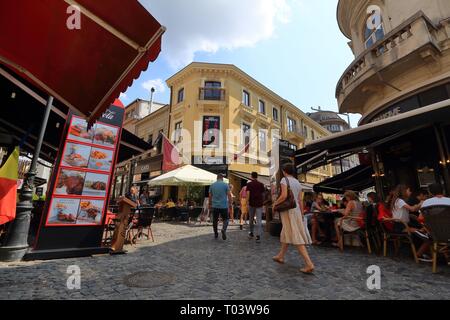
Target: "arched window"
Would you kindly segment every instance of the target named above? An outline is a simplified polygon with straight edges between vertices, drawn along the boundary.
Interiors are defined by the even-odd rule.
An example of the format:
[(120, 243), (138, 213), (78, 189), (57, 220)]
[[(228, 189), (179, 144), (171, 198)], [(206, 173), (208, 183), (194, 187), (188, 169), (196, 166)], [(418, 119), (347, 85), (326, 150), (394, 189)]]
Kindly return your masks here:
[(370, 5), (367, 10), (367, 17), (364, 28), (364, 33), (365, 47), (368, 48), (372, 47), (376, 42), (384, 38), (385, 35), (383, 21), (380, 7), (374, 5)]

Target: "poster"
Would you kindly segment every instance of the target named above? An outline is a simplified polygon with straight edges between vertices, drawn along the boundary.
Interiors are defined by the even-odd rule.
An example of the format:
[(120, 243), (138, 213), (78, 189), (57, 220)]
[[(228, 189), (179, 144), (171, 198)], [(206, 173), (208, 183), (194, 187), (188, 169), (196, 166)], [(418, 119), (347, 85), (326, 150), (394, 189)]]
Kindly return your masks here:
[(202, 132), (203, 142), (202, 144), (204, 148), (219, 148), (220, 144), (220, 117), (218, 116), (204, 116), (203, 119), (203, 130)]
[(117, 148), (120, 128), (110, 123), (98, 122), (89, 129), (85, 120), (73, 115), (70, 121), (67, 137), (59, 164), (59, 168), (53, 190), (51, 202), (47, 215), (46, 226), (90, 226), (101, 225), (107, 208), (107, 200)]

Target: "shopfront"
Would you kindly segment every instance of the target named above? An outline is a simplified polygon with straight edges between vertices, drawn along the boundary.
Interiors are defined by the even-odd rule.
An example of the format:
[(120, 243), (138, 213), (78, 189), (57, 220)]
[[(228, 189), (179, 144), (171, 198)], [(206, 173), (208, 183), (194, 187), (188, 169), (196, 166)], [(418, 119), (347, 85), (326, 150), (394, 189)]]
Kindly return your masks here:
[[(323, 183), (318, 187), (331, 186), (336, 190), (342, 190), (351, 189), (355, 191), (360, 191), (373, 185), (381, 196), (385, 198), (393, 187), (399, 184), (406, 184), (414, 190), (426, 187), (433, 183), (441, 183), (450, 195), (450, 180), (449, 176), (450, 158), (449, 148), (450, 128), (450, 99), (442, 102), (377, 121), (339, 134), (316, 141), (297, 152), (296, 163), (299, 173), (304, 173), (320, 166), (353, 154), (364, 154), (369, 161), (361, 165), (354, 173), (345, 172)], [(367, 171), (364, 166), (372, 168)]]

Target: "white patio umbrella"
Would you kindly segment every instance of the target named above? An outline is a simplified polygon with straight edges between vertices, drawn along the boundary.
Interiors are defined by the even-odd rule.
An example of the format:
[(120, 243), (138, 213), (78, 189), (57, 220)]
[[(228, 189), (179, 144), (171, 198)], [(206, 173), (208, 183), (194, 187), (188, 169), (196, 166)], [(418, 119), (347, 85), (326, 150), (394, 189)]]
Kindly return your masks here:
[[(209, 186), (217, 181), (217, 175), (208, 171), (189, 165), (184, 166), (169, 172), (149, 181), (148, 186), (185, 186), (187, 187), (192, 186)], [(228, 179), (223, 178), (225, 183), (229, 183)]]

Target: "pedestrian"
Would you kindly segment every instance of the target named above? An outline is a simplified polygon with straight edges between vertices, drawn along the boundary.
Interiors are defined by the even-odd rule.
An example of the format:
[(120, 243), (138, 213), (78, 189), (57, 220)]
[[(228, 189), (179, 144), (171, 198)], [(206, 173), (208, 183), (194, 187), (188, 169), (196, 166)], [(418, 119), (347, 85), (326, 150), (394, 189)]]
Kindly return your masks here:
[(213, 217), (213, 227), (215, 238), (216, 240), (219, 236), (218, 231), (218, 223), (219, 217), (221, 217), (223, 224), (221, 232), (223, 241), (227, 239), (226, 232), (228, 226), (229, 220), (229, 211), (232, 204), (232, 199), (230, 190), (229, 185), (224, 182), (223, 179), (224, 178), (222, 174), (217, 174), (217, 181), (211, 185), (209, 195), (209, 211), (212, 211)]
[(310, 274), (314, 272), (315, 267), (309, 256), (306, 246), (311, 244), (311, 240), (305, 229), (303, 215), (301, 209), (301, 193), (302, 191), (300, 182), (294, 177), (295, 167), (291, 164), (285, 164), (282, 169), (284, 178), (280, 181), (281, 187), (281, 193), (279, 197), (273, 204), (273, 211), (275, 211), (276, 206), (284, 202), (288, 197), (288, 188), (291, 190), (297, 204), (296, 208), (288, 210), (289, 211), (280, 212), (280, 216), (282, 221), (282, 229), (280, 237), (281, 249), (279, 253), (273, 259), (276, 263), (284, 264), (285, 260), (284, 259), (290, 244), (296, 246), (299, 253), (304, 259), (306, 266), (299, 270), (303, 273)]
[(230, 188), (231, 200), (230, 210), (229, 211), (231, 224), (235, 225), (234, 224), (234, 208), (235, 196), (233, 192), (234, 187), (232, 186), (234, 185), (230, 184), (229, 187)]
[(254, 172), (251, 175), (252, 180), (247, 186), (247, 196), (249, 207), (249, 213), (250, 227), (249, 240), (254, 238), (255, 221), (254, 220), (256, 216), (256, 240), (258, 243), (261, 239), (263, 229), (262, 226), (262, 218), (264, 202), (265, 187), (262, 183), (258, 181), (258, 173)]
[(240, 218), (240, 230), (243, 230), (243, 226), (245, 220), (245, 223), (248, 217), (248, 210), (247, 191), (247, 186), (245, 186), (241, 189), (240, 196), (240, 209), (241, 213)]

